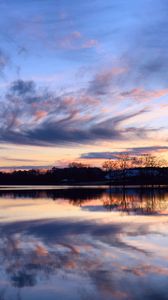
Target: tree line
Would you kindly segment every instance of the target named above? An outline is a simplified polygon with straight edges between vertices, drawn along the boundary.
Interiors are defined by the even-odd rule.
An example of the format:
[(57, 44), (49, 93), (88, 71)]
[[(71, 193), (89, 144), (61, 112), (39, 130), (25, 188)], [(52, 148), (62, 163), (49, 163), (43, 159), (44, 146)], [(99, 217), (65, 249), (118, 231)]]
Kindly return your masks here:
[(10, 172), (0, 172), (0, 185), (10, 184), (11, 185), (24, 185), (22, 184), (31, 185), (41, 185), (72, 184), (143, 184), (168, 184), (168, 169), (167, 162), (156, 157), (151, 155), (147, 154), (140, 156), (130, 156), (127, 154), (123, 154), (114, 159), (109, 159), (103, 162), (102, 167), (93, 167), (83, 163), (75, 162), (70, 163), (68, 167), (62, 168), (54, 167), (50, 169), (45, 171), (33, 169), (34, 170), (21, 170)]

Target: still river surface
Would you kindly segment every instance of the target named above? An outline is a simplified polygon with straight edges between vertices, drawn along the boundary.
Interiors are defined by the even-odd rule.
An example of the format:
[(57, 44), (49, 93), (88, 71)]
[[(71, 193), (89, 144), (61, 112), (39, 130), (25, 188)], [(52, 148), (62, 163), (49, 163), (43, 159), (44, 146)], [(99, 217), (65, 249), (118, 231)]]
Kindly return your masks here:
[(93, 299), (100, 300), (118, 300), (123, 299), (134, 300), (153, 300), (168, 299), (168, 188), (164, 187), (155, 188), (143, 187), (128, 187), (124, 189), (120, 187), (110, 189), (106, 187), (34, 187), (30, 186), (22, 187), (15, 186), (11, 187), (0, 186), (0, 300), (57, 300), (89, 300)]

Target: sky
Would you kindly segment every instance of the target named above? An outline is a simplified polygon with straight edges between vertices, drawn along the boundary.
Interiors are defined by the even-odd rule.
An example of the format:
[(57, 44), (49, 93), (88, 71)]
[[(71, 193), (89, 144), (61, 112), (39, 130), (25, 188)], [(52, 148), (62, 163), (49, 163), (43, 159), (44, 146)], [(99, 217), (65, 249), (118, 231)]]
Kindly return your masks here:
[(95, 165), (101, 165), (105, 159), (112, 157), (118, 153), (126, 152), (137, 155), (149, 153), (168, 159), (168, 20), (168, 0), (87, 0), (83, 1), (75, 0), (0, 0), (0, 130), (0, 168), (23, 168), (61, 166), (67, 165), (72, 161), (79, 161)]

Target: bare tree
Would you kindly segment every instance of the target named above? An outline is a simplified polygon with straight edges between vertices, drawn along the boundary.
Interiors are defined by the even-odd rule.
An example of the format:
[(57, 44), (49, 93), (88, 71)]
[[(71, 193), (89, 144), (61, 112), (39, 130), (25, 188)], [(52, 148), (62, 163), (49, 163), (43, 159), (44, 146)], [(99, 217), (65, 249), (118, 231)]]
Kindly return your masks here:
[(112, 172), (118, 169), (119, 167), (118, 162), (119, 161), (110, 159), (106, 161), (105, 161), (102, 166), (105, 171), (109, 173), (109, 176), (110, 182), (111, 184), (112, 176)]
[(85, 164), (78, 162), (72, 162), (67, 166), (70, 168), (86, 168), (90, 167), (89, 164)]
[(159, 162), (156, 156), (154, 156), (150, 154), (145, 154), (142, 156), (143, 160), (143, 166), (147, 168), (150, 168), (159, 167)]
[(120, 155), (118, 163), (119, 164), (119, 168), (121, 172), (121, 177), (123, 181), (124, 182), (125, 182), (127, 171), (128, 169), (132, 167), (132, 162), (131, 157), (127, 154), (124, 154)]

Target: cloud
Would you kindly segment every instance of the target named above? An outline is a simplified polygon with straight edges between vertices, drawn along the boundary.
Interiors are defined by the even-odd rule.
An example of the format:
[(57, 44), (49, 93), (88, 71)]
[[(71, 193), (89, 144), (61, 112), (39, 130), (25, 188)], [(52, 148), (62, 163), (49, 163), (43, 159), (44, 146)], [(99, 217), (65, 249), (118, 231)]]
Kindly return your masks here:
[(159, 275), (163, 275), (167, 276), (168, 275), (168, 271), (167, 268), (163, 267), (156, 266), (154, 265), (145, 264), (143, 265), (139, 265), (135, 267), (131, 268), (125, 267), (123, 267), (123, 269), (125, 272), (129, 272), (135, 275), (140, 277), (145, 276), (147, 276), (148, 273)]
[[(160, 98), (168, 95), (168, 88), (145, 88), (145, 82), (137, 81), (132, 76), (134, 72), (133, 66), (126, 64), (121, 60), (118, 64), (118, 66), (113, 67), (109, 68), (101, 69), (96, 73), (93, 79), (89, 82), (87, 92), (92, 95), (95, 95), (101, 98), (104, 96), (109, 97), (115, 102), (118, 101), (122, 101), (126, 99), (132, 100), (138, 103), (141, 101), (147, 101)], [(133, 87), (132, 89), (128, 89), (131, 83)], [(144, 86), (138, 86), (138, 84), (143, 83)]]
[(37, 162), (37, 160), (33, 159), (26, 159), (16, 158), (4, 157), (4, 156), (0, 158), (7, 161), (14, 161), (17, 162), (15, 161), (20, 162)]
[(43, 110), (38, 110), (40, 111), (37, 111), (35, 115), (36, 117), (35, 121), (36, 120), (37, 121), (44, 118), (46, 115), (47, 117), (47, 112)]
[(81, 154), (80, 158), (85, 159), (115, 159), (119, 158), (119, 156), (123, 154), (127, 154), (133, 156), (139, 155), (148, 154), (150, 153), (155, 154), (158, 152), (168, 152), (168, 146), (150, 146), (146, 147), (140, 147), (126, 148), (126, 149), (121, 151), (105, 152), (93, 152), (85, 153)]
[(95, 39), (88, 39), (81, 34), (81, 32), (77, 31), (75, 31), (59, 39), (57, 45), (60, 48), (68, 50), (73, 50), (88, 49), (96, 47), (98, 45), (98, 41)]
[(168, 6), (167, 1), (161, 0), (162, 1), (157, 1), (151, 6), (150, 1), (142, 1), (141, 7), (137, 6), (137, 15), (138, 13), (137, 22), (139, 19), (140, 22), (135, 23), (135, 27), (132, 30), (132, 36), (130, 36), (130, 41), (129, 45), (125, 51), (122, 55), (123, 60), (126, 60), (131, 69), (130, 74), (128, 74), (127, 80), (130, 81), (130, 80), (139, 86), (160, 86), (167, 87), (168, 63), (168, 54), (166, 50), (168, 45), (168, 41), (167, 37), (168, 31), (168, 21), (167, 16)]
[(3, 72), (4, 68), (9, 64), (9, 60), (10, 61), (8, 56), (4, 51), (0, 49), (0, 73)]
[(127, 70), (123, 67), (112, 67), (110, 68), (104, 69), (98, 72), (92, 80), (90, 81), (88, 89), (88, 93), (101, 96), (108, 94), (114, 86), (114, 84), (121, 76), (127, 72)]
[(11, 92), (12, 96), (16, 94), (18, 96), (22, 96), (29, 95), (29, 96), (35, 93), (35, 85), (33, 81), (25, 81), (21, 80), (17, 80), (12, 83), (9, 91), (9, 96)]
[(137, 137), (145, 137), (148, 131), (146, 128), (129, 127), (125, 128), (125, 123), (129, 120), (134, 118), (147, 112), (146, 108), (131, 113), (105, 114), (100, 114), (101, 102), (95, 97), (80, 93), (65, 95), (57, 95), (45, 88), (41, 89), (37, 88), (34, 82), (19, 80), (12, 83), (7, 92), (6, 97), (3, 101), (0, 111), (0, 128), (1, 132), (0, 143), (9, 143), (31, 145), (57, 145), (74, 144), (93, 143), (102, 140), (122, 140)]
[[(136, 4), (132, 3), (125, 6), (123, 2), (114, 6), (114, 20), (112, 25), (106, 27), (106, 34), (108, 34), (108, 41), (106, 35), (100, 34), (101, 37), (104, 42), (107, 49), (104, 54), (105, 58), (103, 59), (102, 70), (97, 72), (94, 79), (89, 82), (89, 92), (102, 96), (107, 95), (109, 96), (114, 95), (114, 100), (130, 99), (138, 102), (150, 100), (167, 95), (168, 89), (167, 81), (168, 73), (168, 55), (167, 51), (168, 43), (168, 23), (167, 16), (168, 6), (165, 0), (157, 1), (151, 6), (150, 1), (142, 1), (137, 2)], [(112, 68), (108, 67), (103, 69), (105, 64), (122, 70), (124, 71), (113, 75)], [(106, 11), (107, 18), (109, 17)]]
[(85, 159), (116, 159), (118, 154), (122, 152), (88, 152), (90, 153), (85, 153), (81, 154), (80, 158)]
[(119, 95), (124, 98), (129, 98), (135, 100), (140, 100), (145, 101), (153, 99), (162, 97), (168, 94), (168, 89), (154, 90), (146, 90), (142, 88), (136, 88), (129, 91), (123, 92)]
[(86, 41), (82, 46), (83, 49), (87, 49), (92, 48), (98, 45), (98, 41), (94, 39), (90, 39), (86, 40)]

